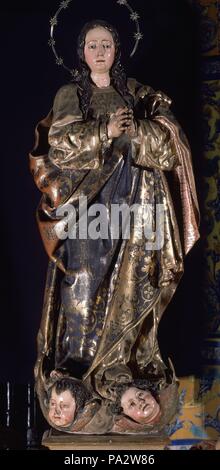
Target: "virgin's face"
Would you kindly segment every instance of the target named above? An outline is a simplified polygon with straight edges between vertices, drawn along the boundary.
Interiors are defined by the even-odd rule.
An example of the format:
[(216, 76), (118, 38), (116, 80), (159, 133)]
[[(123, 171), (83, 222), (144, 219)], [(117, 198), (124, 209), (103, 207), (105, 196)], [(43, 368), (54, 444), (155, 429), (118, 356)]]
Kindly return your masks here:
[(123, 412), (137, 422), (144, 424), (149, 424), (152, 422), (156, 421), (156, 419), (160, 417), (160, 406), (152, 395), (149, 391), (139, 389), (135, 387), (131, 387), (126, 390), (122, 396), (121, 401), (121, 405), (123, 409)]
[(59, 394), (57, 394), (55, 390), (52, 390), (51, 397), (49, 403), (49, 418), (52, 423), (57, 426), (67, 426), (71, 424), (74, 419), (76, 408), (76, 403), (74, 398), (69, 390), (64, 391)]
[(108, 73), (113, 65), (115, 56), (115, 47), (112, 35), (108, 30), (102, 27), (96, 27), (96, 28), (89, 30), (86, 36), (85, 41), (84, 51), (85, 61), (90, 69), (92, 73)]

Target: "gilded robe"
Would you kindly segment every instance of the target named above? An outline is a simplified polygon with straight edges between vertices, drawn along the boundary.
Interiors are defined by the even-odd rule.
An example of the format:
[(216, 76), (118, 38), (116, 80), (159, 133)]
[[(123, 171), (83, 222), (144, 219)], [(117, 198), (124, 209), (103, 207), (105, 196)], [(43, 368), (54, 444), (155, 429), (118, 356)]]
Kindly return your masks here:
[[(52, 112), (36, 127), (36, 145), (30, 156), (30, 167), (37, 185), (43, 194), (37, 212), (37, 220), (44, 245), (50, 259), (46, 284), (42, 319), (38, 337), (38, 356), (35, 372), (39, 394), (44, 380), (54, 368), (67, 370), (71, 375), (82, 379), (102, 397), (114, 399), (114, 385), (137, 378), (149, 378), (165, 386), (167, 378), (157, 342), (157, 328), (162, 314), (172, 297), (183, 272), (183, 257), (191, 248), (198, 238), (199, 213), (189, 147), (186, 138), (169, 109), (170, 101), (164, 94), (154, 92), (150, 87), (141, 85), (133, 79), (128, 79), (128, 87), (134, 98), (134, 114), (137, 125), (137, 133), (132, 139), (125, 135), (108, 142), (105, 138), (105, 126), (110, 114), (127, 104), (112, 86), (105, 88), (94, 87), (88, 118), (84, 120), (79, 105), (77, 84), (70, 84), (63, 87), (57, 92)], [(111, 236), (110, 223), (111, 204), (137, 204), (141, 207), (150, 206), (154, 228), (156, 224), (156, 204), (162, 204), (164, 208), (164, 244), (157, 250), (146, 243), (154, 240), (154, 236), (137, 238), (137, 220), (131, 227), (129, 239), (123, 239), (122, 232), (117, 240)], [(89, 207), (93, 204), (104, 204), (107, 209), (108, 238), (59, 239), (58, 233), (66, 227), (65, 209), (69, 204), (77, 208), (81, 196), (87, 197)], [(167, 177), (168, 171), (174, 175), (176, 196), (181, 202), (182, 212), (178, 224), (174, 208), (174, 196), (170, 191)], [(143, 220), (139, 220), (139, 230), (143, 230)], [(57, 214), (57, 209), (63, 211), (63, 217)], [(74, 225), (79, 225), (79, 217)], [(94, 221), (91, 215), (89, 222)]]

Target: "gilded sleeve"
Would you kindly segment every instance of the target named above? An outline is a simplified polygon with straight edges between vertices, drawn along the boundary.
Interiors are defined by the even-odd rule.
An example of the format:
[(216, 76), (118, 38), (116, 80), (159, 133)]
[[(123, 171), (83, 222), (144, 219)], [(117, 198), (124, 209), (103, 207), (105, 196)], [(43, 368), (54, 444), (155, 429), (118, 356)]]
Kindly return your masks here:
[[(160, 169), (161, 170), (171, 170), (179, 164), (178, 154), (174, 140), (168, 127), (161, 123), (158, 117), (160, 114), (160, 109), (158, 105), (166, 103), (166, 106), (170, 104), (169, 98), (159, 92), (151, 94), (151, 99), (154, 95), (155, 100), (148, 100), (148, 110), (146, 110), (146, 119), (137, 119), (137, 130), (136, 135), (132, 140), (133, 153), (135, 162), (137, 165)], [(139, 96), (139, 98), (144, 98), (144, 93), (149, 91), (144, 86), (142, 90), (143, 97)], [(156, 106), (157, 102), (159, 111), (155, 112)]]
[(99, 168), (102, 163), (102, 141), (103, 123), (98, 120), (93, 119), (83, 120), (82, 112), (79, 107), (79, 103), (76, 86), (72, 84), (63, 87), (59, 90), (54, 100), (53, 113), (53, 119), (48, 138), (50, 147), (49, 158), (55, 166), (61, 169), (88, 170)]

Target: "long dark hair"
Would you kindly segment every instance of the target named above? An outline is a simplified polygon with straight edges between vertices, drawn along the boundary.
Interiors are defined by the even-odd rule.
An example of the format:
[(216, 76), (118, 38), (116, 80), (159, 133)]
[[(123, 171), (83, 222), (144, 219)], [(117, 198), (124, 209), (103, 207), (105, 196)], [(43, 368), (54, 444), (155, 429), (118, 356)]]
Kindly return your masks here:
[(79, 86), (79, 100), (80, 108), (83, 114), (84, 118), (88, 117), (89, 108), (92, 95), (92, 82), (90, 76), (91, 71), (85, 61), (84, 53), (85, 39), (88, 31), (97, 27), (101, 27), (107, 29), (112, 35), (115, 47), (115, 59), (110, 72), (111, 83), (119, 94), (123, 97), (128, 107), (132, 108), (134, 103), (133, 98), (127, 87), (127, 78), (120, 61), (121, 55), (121, 48), (119, 36), (117, 30), (113, 26), (102, 20), (95, 20), (85, 24), (79, 35), (77, 45), (77, 51), (79, 59), (79, 75), (76, 81)]

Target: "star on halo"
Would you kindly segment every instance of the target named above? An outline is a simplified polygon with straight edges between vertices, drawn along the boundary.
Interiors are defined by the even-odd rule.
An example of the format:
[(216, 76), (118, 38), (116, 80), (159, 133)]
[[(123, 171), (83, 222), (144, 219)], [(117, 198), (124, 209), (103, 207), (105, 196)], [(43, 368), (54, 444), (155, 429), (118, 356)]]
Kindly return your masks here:
[(48, 40), (48, 45), (51, 47), (55, 45), (55, 40), (52, 38), (50, 38), (49, 42)]
[(132, 12), (130, 16), (131, 20), (135, 21), (139, 19), (140, 17), (138, 13), (136, 12)]
[(50, 21), (50, 25), (52, 26), (56, 26), (57, 24), (57, 17), (55, 16), (51, 18)]
[(66, 9), (68, 6), (71, 0), (63, 0), (62, 2), (61, 0), (60, 7)]
[(134, 33), (134, 38), (138, 41), (142, 39), (143, 39), (143, 34), (141, 32), (138, 32)]
[(56, 64), (59, 65), (63, 65), (63, 59), (61, 57), (57, 57), (56, 60)]

